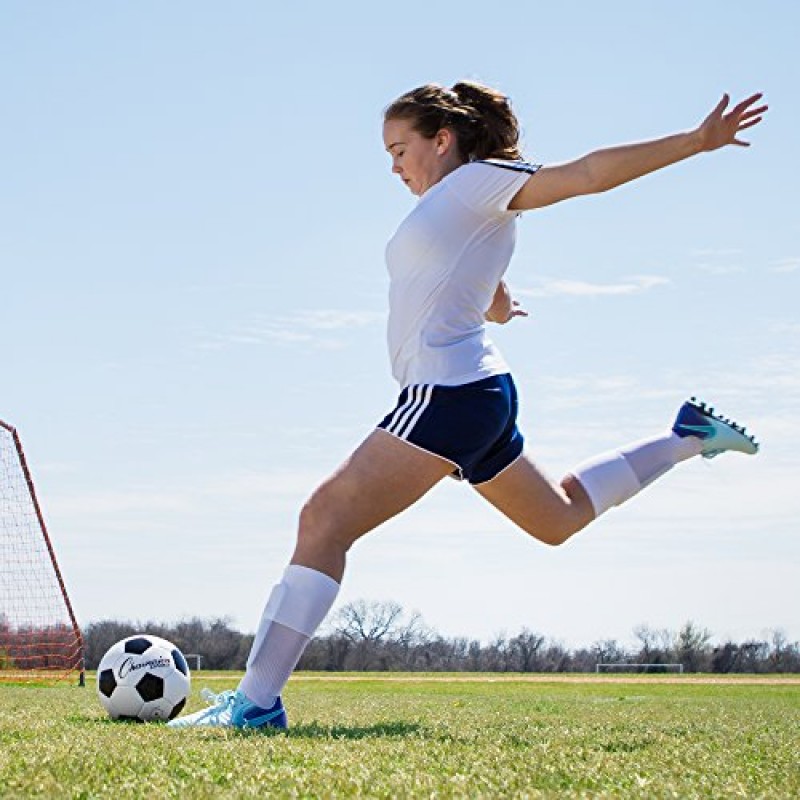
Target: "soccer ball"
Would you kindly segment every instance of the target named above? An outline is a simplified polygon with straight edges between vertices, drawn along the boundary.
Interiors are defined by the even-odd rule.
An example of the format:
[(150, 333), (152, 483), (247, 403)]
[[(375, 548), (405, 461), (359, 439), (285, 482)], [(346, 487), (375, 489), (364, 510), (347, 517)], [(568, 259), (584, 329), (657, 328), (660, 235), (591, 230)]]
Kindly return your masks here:
[(97, 688), (99, 700), (111, 717), (116, 720), (145, 721), (174, 719), (184, 707), (190, 688), (190, 674), (185, 658), (179, 649), (168, 640), (147, 634), (129, 637), (113, 645), (102, 658), (97, 671)]

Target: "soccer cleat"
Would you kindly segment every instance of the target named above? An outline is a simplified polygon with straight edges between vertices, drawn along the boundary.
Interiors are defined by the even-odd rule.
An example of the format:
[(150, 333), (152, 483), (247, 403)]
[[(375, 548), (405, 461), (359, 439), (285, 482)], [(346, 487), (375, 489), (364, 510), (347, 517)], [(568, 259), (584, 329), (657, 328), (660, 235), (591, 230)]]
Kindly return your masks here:
[(217, 694), (205, 688), (200, 694), (210, 707), (186, 716), (177, 718), (169, 722), (167, 726), (176, 728), (187, 727), (224, 727), (242, 729), (253, 729), (272, 728), (284, 730), (288, 727), (287, 717), (280, 696), (269, 709), (262, 708), (253, 703), (240, 691), (227, 691)]
[(745, 428), (730, 420), (714, 413), (714, 409), (692, 397), (690, 401), (685, 402), (679, 411), (672, 430), (680, 437), (694, 436), (703, 440), (702, 456), (709, 459), (728, 451), (735, 451), (753, 455), (758, 452), (759, 446), (752, 435), (748, 435)]

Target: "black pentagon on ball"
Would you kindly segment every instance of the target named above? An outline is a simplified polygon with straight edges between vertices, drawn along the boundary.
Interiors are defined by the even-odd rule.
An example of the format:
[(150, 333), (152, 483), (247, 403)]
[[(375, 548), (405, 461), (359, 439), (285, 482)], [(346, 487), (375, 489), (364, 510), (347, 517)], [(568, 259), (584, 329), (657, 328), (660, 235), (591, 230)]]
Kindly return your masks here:
[(143, 637), (137, 637), (128, 640), (125, 644), (124, 649), (125, 653), (141, 655), (152, 646), (152, 642), (148, 639)]
[(98, 686), (101, 693), (106, 697), (110, 698), (116, 687), (117, 683), (112, 669), (106, 669), (100, 673), (98, 681)]
[(186, 703), (186, 697), (179, 702), (175, 706), (170, 713), (169, 717), (170, 721), (179, 715), (183, 709)]
[(171, 653), (175, 666), (180, 672), (186, 676), (188, 676), (188, 665), (182, 652), (178, 649), (174, 648)]
[(136, 685), (136, 690), (144, 701), (151, 701), (161, 699), (164, 693), (164, 679), (151, 673), (146, 673), (139, 681)]

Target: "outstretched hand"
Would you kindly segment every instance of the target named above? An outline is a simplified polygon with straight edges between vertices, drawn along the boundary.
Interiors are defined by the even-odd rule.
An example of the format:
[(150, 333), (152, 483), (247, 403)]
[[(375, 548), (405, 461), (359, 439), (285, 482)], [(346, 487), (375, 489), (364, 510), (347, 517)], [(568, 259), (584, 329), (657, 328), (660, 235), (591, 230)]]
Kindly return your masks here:
[(755, 94), (739, 103), (727, 113), (724, 113), (730, 101), (730, 96), (726, 93), (714, 109), (702, 123), (697, 130), (700, 137), (702, 151), (712, 151), (730, 144), (747, 147), (751, 144), (738, 138), (740, 132), (761, 122), (763, 115), (768, 109), (767, 104), (752, 108), (752, 106), (763, 97), (762, 93)]

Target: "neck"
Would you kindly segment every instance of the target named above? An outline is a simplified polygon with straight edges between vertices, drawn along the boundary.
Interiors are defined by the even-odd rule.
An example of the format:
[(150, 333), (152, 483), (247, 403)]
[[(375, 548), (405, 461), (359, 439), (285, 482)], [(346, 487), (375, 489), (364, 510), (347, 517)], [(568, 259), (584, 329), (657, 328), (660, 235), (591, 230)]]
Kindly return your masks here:
[(442, 162), (429, 183), (423, 191), (423, 193), (436, 184), (453, 171), (465, 163), (456, 158), (443, 160)]

